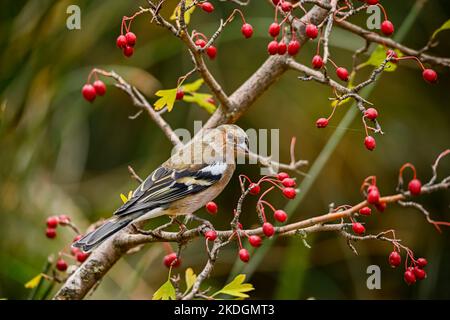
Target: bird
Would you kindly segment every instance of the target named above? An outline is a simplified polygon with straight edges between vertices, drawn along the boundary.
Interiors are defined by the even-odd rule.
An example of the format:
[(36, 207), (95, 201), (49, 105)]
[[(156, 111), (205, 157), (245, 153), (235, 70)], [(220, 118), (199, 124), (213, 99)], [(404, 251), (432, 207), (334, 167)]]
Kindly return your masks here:
[(170, 217), (184, 216), (190, 216), (196, 211), (218, 196), (229, 182), (236, 168), (236, 158), (247, 155), (249, 151), (248, 137), (243, 129), (236, 125), (226, 124), (208, 130), (188, 143), (172, 153), (171, 157), (156, 169), (136, 188), (129, 199), (113, 213), (113, 216), (96, 229), (88, 233), (71, 245), (85, 252), (89, 252), (97, 247), (106, 240), (130, 224), (166, 215)]

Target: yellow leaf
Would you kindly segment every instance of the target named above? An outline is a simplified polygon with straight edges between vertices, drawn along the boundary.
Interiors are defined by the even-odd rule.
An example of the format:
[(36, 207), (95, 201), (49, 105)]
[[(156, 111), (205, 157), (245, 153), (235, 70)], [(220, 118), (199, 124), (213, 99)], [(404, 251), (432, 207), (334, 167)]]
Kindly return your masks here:
[(30, 289), (32, 289), (36, 287), (40, 282), (42, 278), (42, 274), (39, 274), (33, 278), (26, 283), (24, 284), (25, 288)]
[(352, 99), (349, 97), (341, 101), (337, 100), (332, 101), (331, 105), (333, 108), (339, 106), (340, 106), (350, 101)]
[(213, 294), (213, 296), (214, 296), (221, 293), (241, 298), (247, 298), (250, 296), (244, 293), (245, 292), (246, 292), (254, 290), (254, 288), (252, 284), (248, 283), (243, 283), (245, 280), (246, 276), (244, 274), (240, 274), (234, 278), (232, 282), (231, 282), (225, 286), (219, 291)]
[(187, 84), (183, 84), (182, 87), (182, 88), (185, 93), (188, 92), (194, 92), (198, 91), (204, 82), (205, 81), (201, 78), (191, 83)]
[[(187, 25), (190, 23), (190, 19), (191, 15), (195, 9), (197, 7), (195, 6), (194, 6), (188, 10), (185, 11), (185, 13), (184, 17), (186, 25)], [(180, 6), (177, 6), (174, 11), (170, 18), (172, 20), (177, 20), (180, 14)], [(189, 7), (195, 1), (193, 0), (186, 0), (185, 5), (187, 7)]]
[(154, 294), (152, 299), (155, 300), (175, 300), (176, 298), (176, 294), (175, 289), (172, 284), (169, 278)]
[(132, 195), (133, 195), (133, 191), (131, 189), (128, 194), (128, 200), (131, 199)]
[(121, 199), (124, 204), (128, 201), (128, 199), (125, 195), (121, 193), (120, 196)]
[[(387, 53), (385, 47), (381, 45), (378, 45), (371, 55), (367, 61), (363, 64), (364, 66), (369, 65), (376, 67), (379, 67), (387, 57)], [(388, 62), (384, 71), (388, 72), (392, 72), (396, 70), (398, 65), (392, 62)], [(396, 49), (395, 51), (398, 57), (402, 57), (403, 56), (402, 52)]]
[(186, 287), (186, 292), (190, 290), (195, 282), (197, 278), (196, 274), (194, 273), (192, 268), (187, 268), (185, 272), (185, 278), (187, 289)]
[(155, 110), (160, 110), (167, 106), (168, 111), (170, 112), (173, 108), (176, 98), (177, 89), (175, 88), (176, 89), (160, 90), (156, 92), (156, 96), (161, 97), (161, 98), (157, 100), (154, 104)]
[(216, 109), (217, 107), (213, 104), (209, 102), (208, 103), (208, 99), (212, 97), (212, 95), (208, 94), (192, 92), (191, 95), (184, 95), (183, 100), (187, 102), (195, 103), (206, 110), (209, 113), (213, 113)]

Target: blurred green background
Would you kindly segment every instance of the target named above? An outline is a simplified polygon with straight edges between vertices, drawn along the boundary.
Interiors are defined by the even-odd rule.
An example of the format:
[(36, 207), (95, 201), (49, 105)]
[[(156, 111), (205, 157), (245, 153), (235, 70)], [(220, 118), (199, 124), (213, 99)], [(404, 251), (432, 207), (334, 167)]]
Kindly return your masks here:
[[(5, 1), (0, 12), (0, 216), (0, 298), (21, 299), (30, 294), (23, 284), (40, 272), (49, 254), (57, 254), (74, 236), (69, 230), (59, 230), (55, 241), (45, 238), (45, 219), (52, 214), (68, 214), (82, 229), (98, 219), (108, 217), (121, 203), (119, 195), (137, 186), (126, 170), (130, 164), (144, 177), (169, 156), (171, 145), (153, 122), (144, 114), (134, 121), (127, 118), (137, 111), (123, 92), (109, 85), (107, 95), (90, 104), (83, 100), (80, 91), (92, 67), (114, 69), (154, 101), (154, 92), (161, 88), (174, 88), (177, 78), (191, 69), (189, 54), (168, 31), (150, 24), (149, 16), (140, 16), (131, 27), (138, 37), (135, 55), (127, 60), (115, 46), (122, 16), (131, 14), (146, 1)], [(377, 139), (378, 147), (373, 153), (363, 147), (364, 133), (359, 116), (347, 127), (337, 127), (350, 105), (340, 107), (327, 130), (315, 129), (315, 119), (330, 113), (329, 88), (313, 83), (300, 82), (295, 72), (289, 72), (254, 104), (238, 124), (244, 128), (280, 128), (282, 160), (289, 161), (289, 138), (297, 136), (299, 156), (312, 164), (335, 130), (343, 131), (344, 136), (296, 209), (290, 219), (300, 219), (326, 212), (329, 203), (350, 204), (361, 201), (359, 187), (365, 176), (377, 174), (381, 192), (394, 193), (399, 166), (408, 161), (416, 165), (419, 177), (426, 181), (431, 174), (430, 165), (439, 153), (449, 147), (450, 79), (448, 70), (437, 68), (440, 74), (439, 84), (432, 86), (425, 84), (415, 63), (405, 62), (396, 72), (383, 75), (370, 98), (380, 112), (380, 120), (386, 135)], [(428, 279), (409, 288), (402, 280), (402, 270), (392, 270), (387, 263), (387, 256), (392, 249), (389, 244), (378, 242), (357, 243), (358, 257), (351, 252), (342, 238), (335, 234), (319, 234), (307, 239), (312, 248), (307, 250), (300, 239), (269, 240), (272, 246), (261, 262), (252, 266), (249, 281), (256, 287), (251, 298), (320, 299), (355, 299), (450, 298), (450, 260), (449, 229), (439, 235), (420, 212), (392, 205), (386, 212), (364, 219), (371, 234), (393, 227), (401, 239), (419, 255), (429, 259)], [(241, 36), (237, 20), (227, 28), (217, 42), (218, 57), (208, 65), (227, 93), (231, 93), (257, 69), (266, 58), (267, 28), (273, 19), (273, 11), (265, 1), (253, 0), (244, 13), (256, 31), (254, 37), (247, 41)], [(165, 248), (160, 244), (151, 244), (136, 254), (123, 258), (111, 271), (91, 297), (99, 299), (150, 299), (153, 293), (167, 278), (167, 270), (161, 263)], [(431, 33), (450, 17), (450, 3), (446, 0), (428, 1), (406, 34), (404, 43), (415, 48), (423, 47)], [(364, 44), (362, 40), (336, 28), (331, 38), (332, 56), (337, 63), (350, 67), (352, 51)], [(181, 102), (165, 117), (174, 128), (192, 128), (194, 120), (207, 120), (208, 114), (201, 108)], [(190, 25), (208, 36), (214, 32), (218, 18), (227, 16), (234, 8), (232, 4), (212, 1), (217, 9), (208, 15), (197, 9)], [(217, 228), (227, 228), (239, 191), (236, 178), (217, 200), (221, 210), (213, 221)], [(219, 287), (224, 284), (237, 258), (237, 248), (231, 244), (222, 253), (208, 286)], [(449, 192), (419, 198), (437, 220), (450, 220)], [(190, 265), (198, 274), (205, 262), (204, 241), (196, 240), (184, 252), (181, 273)], [(391, 20), (399, 27), (414, 4), (414, 0), (384, 1)], [(66, 9), (72, 3), (81, 7), (81, 30), (70, 31), (66, 27)], [(372, 264), (380, 265), (382, 272), (382, 290), (368, 290), (366, 268)], [(450, 32), (439, 35), (440, 45), (431, 51), (437, 55), (450, 56)], [(243, 219), (245, 227), (257, 223), (253, 203), (248, 201)], [(315, 49), (315, 42), (303, 47), (298, 60), (308, 65)], [(242, 166), (236, 171), (256, 178), (260, 171), (254, 166)], [(447, 158), (439, 169), (442, 174), (450, 172), (450, 162)], [(351, 20), (364, 26), (366, 17), (364, 13)], [(169, 16), (174, 1), (168, 1), (162, 14)], [(277, 197), (272, 201), (281, 208), (286, 202)], [(237, 273), (243, 265), (239, 261), (233, 268)], [(360, 75), (360, 80), (368, 75), (368, 70)], [(202, 211), (200, 217), (209, 217)]]

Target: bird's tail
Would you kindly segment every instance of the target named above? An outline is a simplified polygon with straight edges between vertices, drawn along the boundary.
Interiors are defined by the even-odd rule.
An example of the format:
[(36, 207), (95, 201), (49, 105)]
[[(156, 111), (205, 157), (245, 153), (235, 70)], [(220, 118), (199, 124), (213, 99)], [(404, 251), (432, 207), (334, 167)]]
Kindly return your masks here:
[(99, 245), (108, 238), (119, 231), (126, 227), (134, 219), (130, 218), (122, 219), (114, 219), (106, 221), (105, 223), (96, 229), (82, 237), (81, 239), (71, 245), (78, 248), (79, 248), (85, 252), (89, 252), (90, 251)]

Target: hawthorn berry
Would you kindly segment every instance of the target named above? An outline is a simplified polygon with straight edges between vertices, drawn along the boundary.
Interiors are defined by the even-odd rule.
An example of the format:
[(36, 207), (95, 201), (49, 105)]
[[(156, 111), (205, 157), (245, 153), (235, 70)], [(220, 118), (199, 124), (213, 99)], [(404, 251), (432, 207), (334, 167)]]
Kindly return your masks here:
[(103, 81), (100, 80), (96, 80), (93, 84), (93, 86), (97, 95), (102, 96), (106, 93), (106, 86)]
[(241, 28), (241, 33), (245, 36), (243, 37), (248, 38), (252, 37), (253, 33), (253, 27), (248, 23), (244, 23)]
[(365, 116), (370, 120), (375, 120), (378, 116), (378, 111), (374, 108), (368, 108), (364, 113)]
[(123, 49), (123, 53), (126, 57), (130, 57), (132, 56), (134, 52), (134, 48), (132, 46), (126, 45)]
[(274, 37), (274, 38), (278, 36), (281, 29), (280, 25), (278, 23), (274, 22), (269, 26), (269, 30), (268, 31), (271, 36)]
[(200, 5), (203, 10), (208, 13), (210, 13), (214, 11), (214, 6), (209, 2), (205, 2)]
[(352, 230), (355, 232), (353, 233), (359, 234), (363, 234), (365, 231), (365, 227), (360, 223), (354, 222), (356, 223), (352, 223)]
[(396, 251), (393, 251), (389, 256), (388, 260), (389, 264), (392, 268), (394, 268), (398, 267), (401, 263), (401, 258), (400, 254)]
[(275, 40), (274, 40), (270, 42), (267, 47), (267, 50), (270, 55), (274, 55), (278, 53), (278, 42)]
[(57, 262), (56, 265), (57, 270), (61, 271), (63, 272), (67, 270), (68, 266), (67, 262), (64, 260), (60, 258)]
[(417, 261), (417, 263), (420, 268), (424, 268), (428, 263), (428, 261), (424, 258), (418, 258)]
[(279, 4), (281, 0), (272, 0), (272, 2), (275, 6)]
[(369, 5), (374, 5), (378, 4), (379, 1), (377, 0), (366, 0), (366, 3)]
[(56, 237), (57, 233), (56, 234), (56, 229), (52, 228), (47, 228), (46, 231), (46, 237), (52, 239)]
[(262, 227), (263, 231), (263, 234), (264, 232), (265, 236), (270, 237), (274, 235), (275, 231), (275, 230), (272, 224), (268, 222), (265, 222)]
[(202, 39), (198, 39), (195, 41), (195, 45), (201, 48), (204, 48), (206, 45), (206, 41)]
[(280, 55), (284, 55), (287, 51), (287, 46), (285, 42), (284, 41), (280, 41), (278, 44), (278, 54)]
[(135, 34), (132, 32), (127, 32), (125, 35), (128, 47), (129, 46), (134, 47), (134, 46), (136, 43), (137, 38)]
[(71, 247), (71, 254), (74, 256), (76, 256), (78, 252), (82, 251), (81, 250), (75, 247)]
[(60, 225), (65, 225), (69, 224), (71, 219), (70, 218), (69, 216), (62, 214), (64, 215), (59, 215), (58, 218)]
[(296, 191), (295, 189), (291, 187), (288, 187), (283, 189), (283, 194), (286, 198), (290, 199), (294, 199), (296, 196)]
[(325, 118), (319, 118), (316, 122), (316, 127), (319, 128), (324, 128), (328, 126), (329, 120)]
[(207, 240), (212, 241), (216, 240), (217, 236), (217, 234), (214, 230), (210, 230), (206, 232), (205, 233), (204, 235)]
[(371, 136), (366, 136), (364, 143), (366, 148), (371, 151), (375, 149), (376, 145), (376, 140)]
[(286, 212), (283, 210), (276, 210), (274, 213), (274, 219), (280, 222), (284, 222), (286, 221), (288, 216)]
[(300, 45), (299, 41), (295, 40), (291, 40), (288, 45), (288, 54), (292, 56), (295, 56), (298, 52), (300, 49)]
[(75, 236), (73, 240), (72, 241), (73, 243), (79, 241), (82, 237), (82, 235), (80, 234), (76, 236)]
[(206, 52), (209, 58), (211, 59), (215, 59), (215, 58), (217, 54), (217, 49), (216, 47), (211, 45), (212, 46), (209, 46), (206, 50)]
[(85, 84), (82, 89), (82, 94), (84, 98), (84, 99), (90, 102), (94, 101), (96, 97), (96, 91), (93, 85), (89, 84)]
[(254, 183), (252, 183), (251, 185), (250, 183), (249, 190), (250, 188), (249, 193), (252, 195), (258, 195), (261, 189), (259, 185)]
[(284, 172), (281, 172), (277, 174), (277, 177), (279, 181), (283, 181), (284, 179), (289, 178), (289, 174), (288, 174)]
[(248, 240), (251, 246), (256, 247), (260, 247), (262, 243), (262, 241), (261, 237), (260, 237), (256, 235), (251, 235), (253, 236), (249, 236)]
[(343, 67), (338, 67), (336, 70), (336, 75), (343, 81), (348, 81), (349, 77), (349, 73), (347, 69)]
[(427, 275), (426, 271), (416, 266), (417, 267), (414, 267), (413, 271), (415, 276), (417, 280), (422, 280), (426, 278), (427, 276)]
[(432, 69), (424, 69), (422, 75), (424, 80), (427, 82), (432, 84), (437, 82), (438, 78), (437, 72)]
[(411, 195), (418, 196), (416, 195), (420, 195), (421, 191), (421, 189), (422, 185), (420, 180), (418, 179), (414, 179), (410, 181), (408, 185), (408, 190), (410, 191)]
[(367, 195), (367, 202), (371, 204), (375, 204), (379, 203), (380, 198), (380, 194), (378, 190), (378, 189), (373, 188), (375, 189), (370, 190)]
[(176, 93), (176, 100), (182, 100), (184, 96), (184, 91), (182, 89), (178, 89)]
[(318, 29), (316, 25), (312, 24), (308, 24), (306, 27), (305, 32), (307, 37), (311, 39), (315, 39), (318, 35)]
[(321, 56), (319, 55), (315, 55), (312, 60), (312, 65), (314, 69), (321, 69), (323, 66), (323, 60)]
[(371, 215), (371, 208), (369, 207), (364, 207), (359, 210), (359, 214), (367, 216)]
[(127, 40), (125, 36), (123, 35), (119, 35), (116, 40), (116, 44), (118, 48), (123, 49), (127, 44)]
[(176, 254), (177, 253), (171, 253), (164, 256), (163, 260), (163, 264), (168, 268), (172, 267), (175, 268), (181, 265), (181, 259), (178, 258)]
[(415, 284), (416, 280), (416, 277), (413, 271), (408, 269), (404, 274), (404, 278), (405, 282), (409, 285)]
[(85, 252), (80, 251), (76, 253), (76, 258), (78, 262), (82, 263), (88, 258), (89, 254)]
[(291, 11), (293, 7), (292, 8), (292, 3), (288, 2), (289, 1), (284, 1), (281, 3), (281, 7), (282, 11), (286, 12), (290, 12)]
[(248, 250), (244, 248), (241, 248), (239, 252), (239, 256), (240, 260), (246, 263), (250, 260), (250, 258)]
[(48, 228), (50, 228), (55, 229), (58, 225), (59, 222), (58, 217), (54, 216), (50, 217), (49, 217), (46, 222)]
[(215, 215), (218, 211), (218, 207), (216, 203), (211, 201), (212, 202), (208, 202), (205, 207), (208, 213), (213, 214), (211, 215)]
[(385, 211), (387, 207), (387, 203), (385, 202), (379, 202), (375, 204), (376, 209), (380, 212), (381, 212), (381, 213)]
[(296, 185), (296, 183), (294, 179), (290, 178), (285, 178), (282, 182), (283, 186), (286, 187), (295, 187)]
[(384, 35), (389, 36), (393, 34), (394, 32), (394, 26), (392, 22), (388, 20), (385, 20), (381, 25), (381, 30)]

